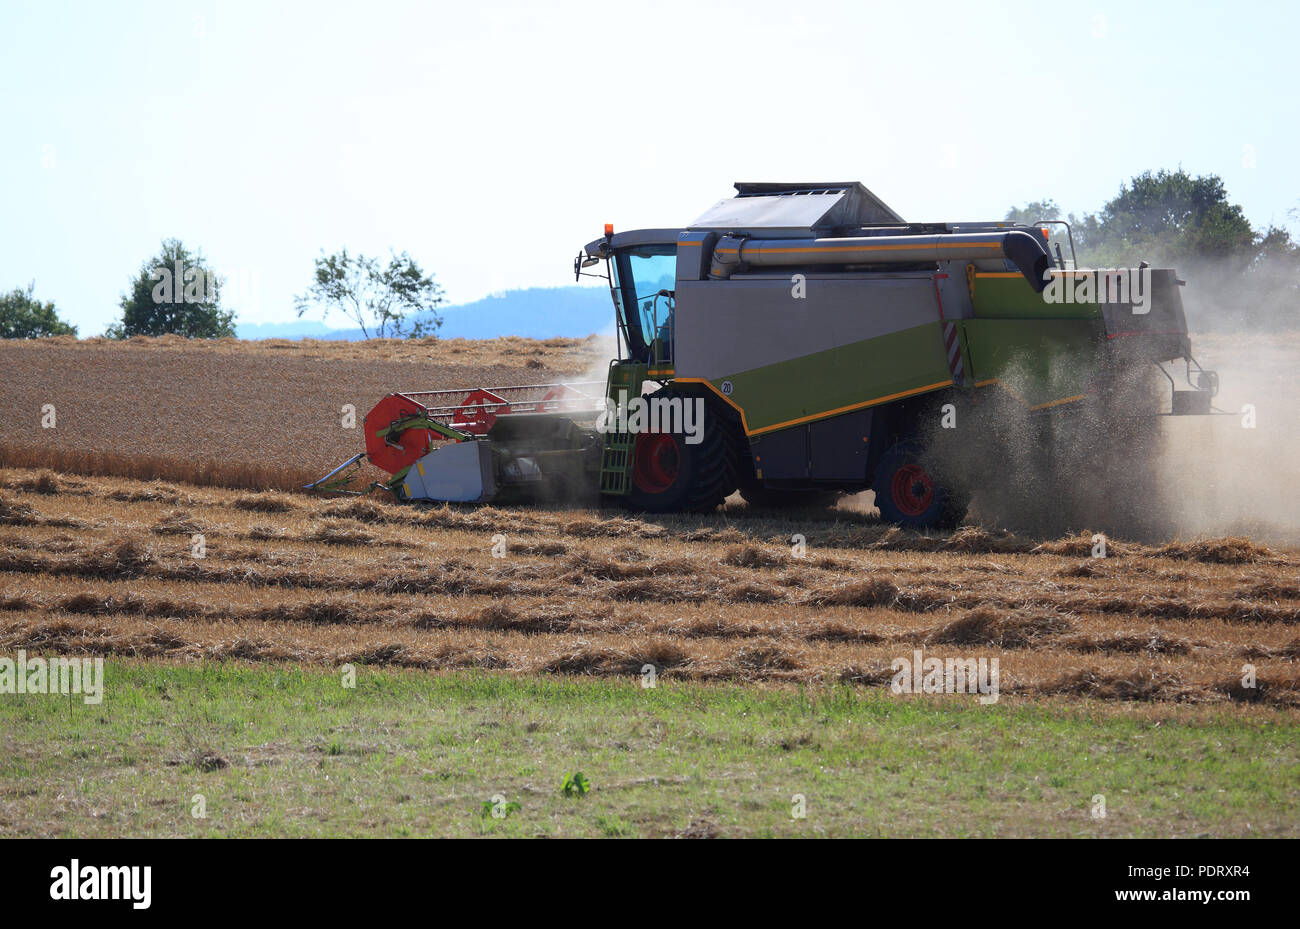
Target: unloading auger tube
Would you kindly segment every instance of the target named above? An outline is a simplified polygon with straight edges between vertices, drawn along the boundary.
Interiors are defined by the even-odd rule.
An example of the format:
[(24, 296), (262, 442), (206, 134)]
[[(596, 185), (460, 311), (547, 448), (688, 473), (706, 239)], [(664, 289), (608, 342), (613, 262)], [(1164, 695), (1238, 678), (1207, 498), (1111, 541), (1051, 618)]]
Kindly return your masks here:
[(1012, 262), (1035, 291), (1041, 294), (1050, 280), (1051, 257), (1040, 239), (1026, 232), (1015, 230), (1010, 232), (891, 236), (887, 235), (803, 240), (752, 238), (735, 235), (722, 236), (714, 249), (710, 270), (711, 280), (727, 280), (734, 272), (752, 268), (831, 265), (871, 265), (1004, 258)]

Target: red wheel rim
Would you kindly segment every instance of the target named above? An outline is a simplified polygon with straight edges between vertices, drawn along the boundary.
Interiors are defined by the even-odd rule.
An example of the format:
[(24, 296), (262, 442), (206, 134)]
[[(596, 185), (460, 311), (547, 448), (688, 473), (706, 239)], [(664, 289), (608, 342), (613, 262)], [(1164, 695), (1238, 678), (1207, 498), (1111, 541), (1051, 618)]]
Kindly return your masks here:
[(638, 488), (647, 493), (661, 493), (669, 489), (675, 482), (679, 473), (680, 463), (677, 446), (672, 436), (666, 433), (641, 434), (636, 440), (634, 454), (633, 480)]
[(934, 494), (933, 481), (924, 468), (917, 464), (909, 463), (900, 467), (895, 473), (891, 482), (891, 495), (894, 504), (901, 513), (908, 516), (920, 516), (932, 505)]

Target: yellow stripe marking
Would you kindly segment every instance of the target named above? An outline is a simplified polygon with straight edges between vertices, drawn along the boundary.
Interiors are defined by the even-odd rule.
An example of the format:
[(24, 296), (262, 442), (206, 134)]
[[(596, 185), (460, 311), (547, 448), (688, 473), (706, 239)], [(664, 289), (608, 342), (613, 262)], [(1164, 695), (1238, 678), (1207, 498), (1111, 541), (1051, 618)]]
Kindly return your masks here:
[(749, 429), (746, 418), (745, 411), (737, 404), (724, 394), (713, 384), (709, 380), (702, 378), (695, 378), (679, 377), (674, 380), (678, 383), (696, 383), (703, 384), (711, 390), (722, 400), (738, 412), (741, 418), (742, 423), (742, 427), (746, 435), (750, 435), (754, 434)]
[(997, 378), (993, 378), (975, 382), (975, 387), (979, 388), (996, 385), (1001, 387), (1022, 405), (1033, 411), (1049, 408), (1081, 400), (1086, 398), (1086, 394), (1079, 394), (1051, 401), (1037, 405), (1031, 405), (1012, 389), (1009, 385)]
[(953, 379), (907, 390), (811, 415), (780, 423), (757, 430), (753, 434), (758, 434), (854, 410), (859, 409), (926, 392), (954, 384)]
[(742, 426), (747, 436), (759, 435), (780, 429), (876, 405), (941, 388), (955, 383), (952, 379), (911, 389), (783, 422), (751, 430), (748, 425), (744, 410), (737, 404), (719, 390), (711, 381), (701, 378), (676, 378), (677, 382), (700, 383), (708, 387), (720, 398), (740, 413), (742, 421)]
[(1086, 395), (1081, 394), (1068, 397), (1031, 407), (1031, 410), (1039, 410), (1064, 404), (1078, 401), (1084, 399)]
[[(976, 272), (975, 278), (1021, 278), (1024, 276), (1018, 272)], [(1076, 277), (1087, 272), (1064, 271), (1057, 269), (1049, 269), (1050, 276), (1057, 277), (1072, 276)]]

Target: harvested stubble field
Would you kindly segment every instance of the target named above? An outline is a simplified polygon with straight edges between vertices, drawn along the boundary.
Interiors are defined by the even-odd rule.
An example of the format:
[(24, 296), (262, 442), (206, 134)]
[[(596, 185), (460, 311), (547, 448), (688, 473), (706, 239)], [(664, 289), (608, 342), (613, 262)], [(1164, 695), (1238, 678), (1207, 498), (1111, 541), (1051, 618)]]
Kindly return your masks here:
[[(1113, 542), (1107, 559), (1092, 559), (1087, 535), (1042, 542), (971, 528), (929, 537), (883, 527), (871, 516), (835, 510), (775, 516), (732, 506), (713, 515), (647, 519), (587, 510), (416, 507), (365, 498), (334, 499), (10, 470), (1, 472), (0, 648), (185, 659), (204, 658), (337, 665), (355, 663), (436, 670), (463, 668), (635, 678), (648, 663), (667, 679), (889, 685), (891, 659), (913, 654), (999, 657), (1003, 697), (1067, 695), (1102, 699), (1300, 705), (1300, 554), (1232, 538), (1152, 546)], [(806, 556), (796, 558), (786, 541), (796, 531), (807, 538)], [(1259, 687), (1240, 686), (1245, 663), (1255, 665)], [(194, 557), (193, 535), (203, 534), (203, 558)]]

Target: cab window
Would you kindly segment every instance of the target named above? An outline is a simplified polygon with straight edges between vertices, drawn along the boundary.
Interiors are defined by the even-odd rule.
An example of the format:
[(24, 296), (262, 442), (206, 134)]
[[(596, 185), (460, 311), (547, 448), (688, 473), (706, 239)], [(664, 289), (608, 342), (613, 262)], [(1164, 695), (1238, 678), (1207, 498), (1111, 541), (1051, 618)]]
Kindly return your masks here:
[[(667, 357), (672, 338), (671, 298), (659, 296), (660, 291), (672, 291), (675, 287), (676, 253), (675, 243), (627, 247), (619, 251), (615, 264), (620, 315), (624, 317), (630, 350), (636, 359), (649, 361), (649, 342), (659, 338), (665, 347), (658, 355), (662, 358)], [(625, 311), (630, 307), (636, 309), (630, 314)]]

